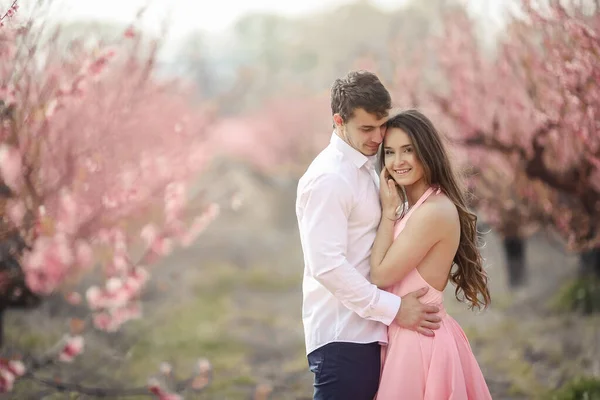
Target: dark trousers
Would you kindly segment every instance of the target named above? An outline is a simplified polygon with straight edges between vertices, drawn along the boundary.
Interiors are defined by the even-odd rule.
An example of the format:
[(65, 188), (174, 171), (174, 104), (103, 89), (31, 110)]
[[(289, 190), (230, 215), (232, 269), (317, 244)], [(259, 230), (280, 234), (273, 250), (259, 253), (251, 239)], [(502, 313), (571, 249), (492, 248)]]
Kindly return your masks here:
[(381, 349), (378, 343), (363, 344), (340, 342), (332, 342), (315, 350), (308, 355), (309, 370), (314, 373), (314, 400), (373, 400), (379, 385), (381, 361)]

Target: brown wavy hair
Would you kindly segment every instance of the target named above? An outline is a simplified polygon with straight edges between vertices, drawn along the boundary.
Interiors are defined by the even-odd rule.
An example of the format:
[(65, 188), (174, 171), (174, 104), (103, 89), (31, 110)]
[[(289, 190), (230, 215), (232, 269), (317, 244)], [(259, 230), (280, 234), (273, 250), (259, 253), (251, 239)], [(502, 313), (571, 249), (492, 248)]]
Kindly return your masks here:
[[(488, 277), (483, 268), (483, 259), (478, 247), (477, 216), (469, 210), (466, 199), (467, 193), (453, 167), (446, 150), (441, 136), (430, 120), (422, 113), (413, 109), (398, 113), (387, 121), (387, 128), (400, 128), (410, 137), (416, 154), (423, 166), (426, 180), (430, 186), (438, 186), (455, 205), (458, 212), (460, 223), (460, 242), (453, 262), (456, 267), (451, 270), (449, 277), (450, 281), (456, 286), (455, 295), (458, 300), (469, 303), (469, 308), (487, 308), (491, 301), (488, 285)], [(379, 164), (380, 170), (384, 168), (383, 146), (380, 147)], [(401, 197), (404, 198), (403, 190), (399, 190)]]

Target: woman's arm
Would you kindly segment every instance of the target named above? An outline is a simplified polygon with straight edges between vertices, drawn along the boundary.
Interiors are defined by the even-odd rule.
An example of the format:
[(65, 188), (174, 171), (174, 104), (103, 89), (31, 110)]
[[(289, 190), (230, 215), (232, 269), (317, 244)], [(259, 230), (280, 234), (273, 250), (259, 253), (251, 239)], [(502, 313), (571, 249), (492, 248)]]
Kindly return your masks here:
[(379, 265), (393, 242), (394, 226), (397, 219), (397, 215), (396, 211), (401, 202), (397, 186), (384, 167), (379, 175), (380, 180), (379, 191), (380, 199), (382, 207), (381, 218), (374, 243), (371, 250), (370, 265)]
[[(431, 249), (440, 241), (453, 225), (452, 214), (436, 203), (424, 203), (414, 212), (397, 238), (393, 241), (393, 223), (391, 228), (382, 222), (379, 228), (373, 249), (373, 253), (371, 257), (371, 282), (381, 288), (388, 287), (398, 282), (420, 263)], [(389, 249), (383, 249), (387, 243)]]
[[(371, 270), (371, 279), (373, 279), (373, 265), (380, 265), (393, 242), (393, 240), (395, 221), (387, 217), (382, 213), (381, 219), (373, 246), (371, 252), (370, 260)], [(376, 284), (378, 287), (383, 288), (382, 287), (372, 280), (372, 283)]]

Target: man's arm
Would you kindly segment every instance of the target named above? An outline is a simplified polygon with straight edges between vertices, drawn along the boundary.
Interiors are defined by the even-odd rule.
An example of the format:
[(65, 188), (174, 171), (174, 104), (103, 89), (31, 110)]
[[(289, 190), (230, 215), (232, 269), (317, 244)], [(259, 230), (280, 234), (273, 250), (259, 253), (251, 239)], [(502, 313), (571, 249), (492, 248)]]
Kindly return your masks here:
[(300, 228), (305, 254), (309, 268), (309, 273), (348, 308), (364, 318), (381, 322), (387, 325), (394, 321), (398, 313), (401, 301), (399, 297), (391, 293), (379, 289), (349, 264), (346, 258), (348, 230), (348, 219), (353, 206), (351, 187), (341, 178), (333, 174), (325, 174), (316, 178), (304, 192), (299, 194), (301, 213), (299, 220)]

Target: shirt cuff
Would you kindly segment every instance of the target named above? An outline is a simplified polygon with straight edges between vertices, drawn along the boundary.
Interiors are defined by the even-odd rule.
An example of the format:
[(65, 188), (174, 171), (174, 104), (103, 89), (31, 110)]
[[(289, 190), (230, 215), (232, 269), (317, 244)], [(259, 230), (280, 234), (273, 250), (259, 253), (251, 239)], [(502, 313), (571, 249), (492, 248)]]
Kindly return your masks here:
[(399, 310), (401, 302), (401, 298), (395, 294), (379, 289), (379, 298), (377, 304), (375, 308), (375, 314), (380, 316), (380, 321), (388, 326), (393, 322)]

